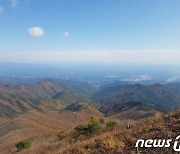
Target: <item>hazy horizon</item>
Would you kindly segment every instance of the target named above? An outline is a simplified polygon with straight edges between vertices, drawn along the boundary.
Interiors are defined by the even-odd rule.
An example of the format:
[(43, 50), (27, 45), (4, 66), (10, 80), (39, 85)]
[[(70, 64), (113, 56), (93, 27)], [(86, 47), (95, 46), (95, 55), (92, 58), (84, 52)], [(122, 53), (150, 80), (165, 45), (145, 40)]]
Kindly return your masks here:
[(11, 81), (11, 79), (19, 81), (19, 78), (24, 80), (25, 79), (48, 78), (46, 79), (52, 78), (72, 80), (90, 82), (102, 82), (119, 81), (135, 83), (151, 84), (158, 83), (180, 82), (180, 65), (156, 64), (137, 64), (109, 63), (84, 63), (50, 63), (49, 64), (39, 63), (30, 64), (26, 63), (0, 63), (0, 81)]

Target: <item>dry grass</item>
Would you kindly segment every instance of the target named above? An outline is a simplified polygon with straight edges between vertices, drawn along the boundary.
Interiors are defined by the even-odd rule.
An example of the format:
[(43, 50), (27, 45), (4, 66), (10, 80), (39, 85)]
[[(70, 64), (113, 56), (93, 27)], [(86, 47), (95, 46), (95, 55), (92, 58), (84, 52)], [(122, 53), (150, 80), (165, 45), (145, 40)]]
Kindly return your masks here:
[[(51, 143), (57, 142), (58, 138), (57, 134), (61, 131), (68, 131), (73, 129), (76, 125), (86, 123), (89, 119), (91, 115), (92, 117), (91, 113), (86, 113), (86, 111), (78, 112), (79, 113), (71, 112), (72, 113), (66, 112), (61, 113), (57, 112), (49, 112), (45, 114), (44, 114), (40, 112), (32, 111), (34, 112), (28, 112), (27, 114), (23, 114), (14, 119), (7, 122), (4, 125), (0, 126), (0, 153), (2, 154), (3, 153), (8, 154), (12, 152), (12, 148), (14, 152), (14, 145), (18, 143), (19, 141), (23, 140), (27, 140), (32, 142), (32, 147), (29, 149), (37, 149), (32, 153), (36, 153), (36, 150), (39, 151), (40, 147), (46, 146), (47, 143), (48, 147), (52, 145)], [(103, 115), (99, 112), (91, 112), (93, 113), (98, 117), (103, 117)]]
[(112, 154), (113, 153), (123, 153), (121, 154), (128, 153), (146, 153), (151, 154), (163, 153), (161, 154), (168, 153), (175, 153), (172, 147), (168, 148), (139, 148), (138, 151), (135, 147), (135, 144), (138, 139), (175, 139), (176, 136), (179, 135), (180, 131), (180, 112), (176, 112), (166, 115), (158, 114), (154, 117), (139, 121), (133, 128), (129, 129), (123, 129), (107, 132), (105, 132), (97, 137), (94, 137), (83, 142), (78, 142), (73, 145), (73, 147), (68, 148), (62, 152), (61, 150), (59, 153), (71, 154), (69, 153), (76, 154), (82, 153), (87, 154), (91, 154), (108, 153)]
[[(121, 121), (120, 125), (121, 127), (117, 129), (111, 131), (107, 129), (105, 129), (105, 125), (102, 125), (104, 128), (101, 134), (96, 134), (87, 136), (85, 135), (75, 135), (73, 130), (68, 131), (68, 137), (61, 140), (58, 138), (57, 134), (60, 130), (54, 132), (44, 133), (44, 134), (31, 137), (29, 139), (32, 143), (33, 146), (18, 153), (22, 154), (26, 154), (30, 153), (35, 154), (68, 154), (103, 154), (101, 153), (108, 154), (126, 154), (143, 153), (153, 154), (162, 153), (162, 154), (166, 153), (168, 154), (173, 153), (172, 148), (155, 148), (157, 149), (151, 148), (139, 148), (137, 152), (135, 145), (136, 141), (141, 138), (144, 139), (173, 139), (180, 134), (180, 112), (176, 111), (167, 115), (162, 114), (158, 114), (151, 118), (140, 120), (136, 122), (132, 121)], [(10, 150), (12, 150), (15, 144), (14, 145), (10, 144), (2, 149), (1, 148), (2, 154), (15, 153)], [(127, 130), (127, 125), (132, 126)], [(71, 123), (74, 128), (76, 124)], [(110, 119), (106, 119), (105, 118), (106, 122)], [(9, 149), (7, 152), (7, 148)]]

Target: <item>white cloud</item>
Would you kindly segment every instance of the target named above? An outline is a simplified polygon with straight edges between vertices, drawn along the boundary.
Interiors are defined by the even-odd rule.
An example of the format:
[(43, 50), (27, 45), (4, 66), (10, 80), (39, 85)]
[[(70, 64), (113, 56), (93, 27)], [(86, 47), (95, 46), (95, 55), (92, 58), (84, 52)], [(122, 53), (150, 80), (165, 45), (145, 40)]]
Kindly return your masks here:
[(63, 37), (67, 38), (68, 36), (69, 38), (70, 33), (68, 32), (64, 32), (63, 35)]
[(16, 8), (17, 6), (20, 2), (20, 0), (11, 0), (11, 6), (12, 8)]
[(32, 37), (40, 37), (44, 36), (44, 32), (43, 28), (39, 27), (31, 27), (33, 28), (29, 28), (28, 31), (28, 35)]
[(1, 5), (0, 8), (0, 15), (4, 10), (4, 9)]

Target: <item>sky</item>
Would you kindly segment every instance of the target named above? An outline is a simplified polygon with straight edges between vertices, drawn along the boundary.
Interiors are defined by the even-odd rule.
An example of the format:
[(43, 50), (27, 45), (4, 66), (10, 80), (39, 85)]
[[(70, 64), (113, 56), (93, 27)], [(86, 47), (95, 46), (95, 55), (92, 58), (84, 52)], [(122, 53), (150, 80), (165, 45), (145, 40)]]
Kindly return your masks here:
[(30, 63), (39, 62), (100, 62), (155, 63), (180, 63), (180, 0), (52, 0), (0, 0), (0, 62), (26, 62)]

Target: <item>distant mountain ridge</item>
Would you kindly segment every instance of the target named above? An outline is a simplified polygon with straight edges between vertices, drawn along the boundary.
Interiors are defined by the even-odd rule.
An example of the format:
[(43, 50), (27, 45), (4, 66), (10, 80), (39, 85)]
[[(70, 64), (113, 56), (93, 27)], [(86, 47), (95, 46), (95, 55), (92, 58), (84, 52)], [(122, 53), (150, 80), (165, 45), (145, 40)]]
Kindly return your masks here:
[[(169, 111), (177, 107), (180, 107), (180, 95), (177, 91), (173, 90), (173, 89), (161, 84), (148, 85), (134, 84), (135, 85), (130, 85), (120, 86), (122, 85), (108, 87), (101, 90), (93, 96), (91, 98), (94, 104), (99, 104), (100, 108), (100, 110), (107, 114), (117, 113), (117, 110), (119, 109), (118, 113), (119, 112), (121, 112), (124, 107), (132, 108), (135, 104), (140, 107), (140, 106), (144, 105), (145, 106), (150, 108), (148, 109), (163, 111)], [(108, 107), (111, 110), (107, 110)], [(136, 103), (139, 102), (139, 104)]]
[(114, 82), (111, 84), (106, 85), (98, 89), (92, 85), (85, 82), (73, 81), (66, 81), (58, 80), (54, 81), (48, 79), (32, 84), (23, 84), (15, 85), (3, 83), (0, 83), (0, 117), (15, 117), (21, 114), (29, 111), (34, 109), (38, 111), (44, 112), (53, 111), (59, 111), (63, 109), (68, 109), (72, 112), (76, 110), (80, 110), (86, 106), (86, 105), (78, 103), (83, 102), (90, 102), (97, 107), (102, 112), (107, 116), (115, 116), (121, 117), (128, 118), (134, 118), (134, 117), (128, 115), (131, 110), (132, 115), (136, 115), (134, 119), (152, 115), (160, 111), (160, 112), (169, 111), (174, 109), (180, 107), (180, 102), (179, 83), (173, 83), (164, 85), (160, 84), (148, 85), (135, 84), (131, 84), (124, 82)]

